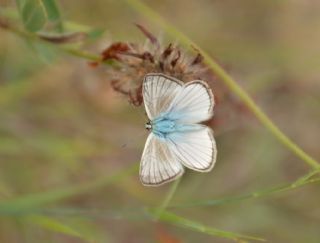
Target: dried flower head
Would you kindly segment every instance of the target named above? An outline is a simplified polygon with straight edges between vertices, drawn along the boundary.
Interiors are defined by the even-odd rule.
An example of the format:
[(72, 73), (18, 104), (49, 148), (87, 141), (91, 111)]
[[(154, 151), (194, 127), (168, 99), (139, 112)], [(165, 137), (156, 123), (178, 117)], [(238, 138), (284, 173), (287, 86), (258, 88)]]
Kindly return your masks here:
[(177, 46), (171, 43), (166, 46), (163, 46), (154, 35), (141, 25), (136, 25), (147, 38), (145, 44), (117, 42), (113, 43), (101, 53), (101, 61), (112, 60), (116, 61), (117, 65), (107, 68), (107, 76), (110, 80), (114, 90), (122, 94), (126, 95), (131, 103), (137, 106), (142, 105), (142, 81), (144, 76), (148, 73), (163, 73), (186, 82), (194, 79), (198, 79), (206, 69), (202, 61), (202, 57), (199, 53), (195, 56), (191, 57), (185, 53)]

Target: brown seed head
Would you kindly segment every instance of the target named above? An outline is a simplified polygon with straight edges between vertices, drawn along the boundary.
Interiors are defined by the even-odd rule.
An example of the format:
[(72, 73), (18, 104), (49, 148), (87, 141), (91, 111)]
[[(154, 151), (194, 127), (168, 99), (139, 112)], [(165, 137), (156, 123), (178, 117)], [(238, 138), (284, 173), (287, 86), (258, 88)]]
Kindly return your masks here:
[(142, 44), (136, 43), (130, 43), (116, 42), (112, 44), (101, 53), (103, 61), (111, 59), (117, 61), (119, 65), (115, 68), (110, 67), (107, 71), (107, 74), (112, 80), (111, 84), (115, 91), (119, 92), (127, 96), (131, 103), (138, 106), (142, 104), (142, 81), (144, 76), (148, 73), (162, 73), (186, 82), (201, 77), (201, 75), (206, 69), (202, 61), (202, 57), (199, 52), (195, 57), (191, 57), (182, 51), (179, 47), (174, 45), (171, 43), (166, 46), (162, 46), (156, 37), (148, 31), (144, 26), (136, 24), (137, 26), (147, 38), (146, 43)]

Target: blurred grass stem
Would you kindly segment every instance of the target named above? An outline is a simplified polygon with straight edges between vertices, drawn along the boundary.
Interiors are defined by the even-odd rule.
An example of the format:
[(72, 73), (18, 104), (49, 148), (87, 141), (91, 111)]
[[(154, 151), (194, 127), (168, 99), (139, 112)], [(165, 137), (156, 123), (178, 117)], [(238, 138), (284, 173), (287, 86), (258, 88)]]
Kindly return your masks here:
[(155, 219), (158, 220), (161, 215), (166, 209), (169, 205), (176, 191), (181, 180), (181, 177), (174, 181), (170, 188), (170, 189), (167, 194), (164, 200), (160, 206), (158, 208), (156, 212)]
[(320, 183), (320, 177), (311, 178), (318, 174), (319, 174), (320, 170), (314, 170), (309, 173), (288, 184), (278, 185), (278, 186), (253, 192), (238, 196), (229, 197), (217, 199), (213, 199), (197, 201), (182, 203), (174, 205), (170, 205), (169, 208), (182, 208), (187, 207), (208, 206), (212, 206), (223, 205), (227, 204), (255, 198), (265, 197), (274, 194), (295, 189), (304, 186), (311, 184)]
[[(78, 49), (74, 48), (69, 45), (61, 45), (47, 41), (44, 39), (42, 39), (36, 34), (24, 31), (12, 25), (8, 25), (8, 26), (1, 28), (10, 31), (14, 33), (23, 38), (34, 41), (43, 43), (56, 48), (68, 54), (76, 57), (80, 57), (87, 60), (91, 61), (100, 62), (102, 58), (98, 55), (92, 54), (88, 52)], [(112, 64), (112, 62), (108, 61), (104, 61), (105, 64)]]
[(40, 208), (44, 205), (58, 201), (64, 200), (68, 198), (83, 194), (88, 192), (114, 183), (122, 179), (127, 177), (129, 175), (138, 171), (138, 163), (135, 163), (134, 165), (119, 171), (111, 175), (106, 176), (98, 179), (94, 181), (85, 183), (79, 185), (67, 186), (61, 189), (51, 190), (44, 192), (37, 193), (33, 194), (23, 195), (22, 196), (4, 201), (0, 201), (0, 214), (13, 214), (25, 211), (31, 211), (34, 209)]
[(242, 101), (252, 112), (263, 125), (282, 143), (290, 150), (299, 157), (306, 163), (310, 166), (315, 169), (320, 168), (320, 164), (314, 159), (305, 152), (281, 131), (272, 121), (260, 108), (247, 93), (243, 88), (239, 86), (235, 80), (215, 61), (201, 48), (184, 34), (164, 19), (154, 11), (139, 0), (125, 0), (128, 4), (130, 6), (140, 14), (150, 20), (157, 24), (172, 36), (176, 38), (187, 48), (192, 50), (196, 49), (203, 56), (204, 60), (211, 69), (220, 80), (223, 81), (230, 90), (239, 96)]

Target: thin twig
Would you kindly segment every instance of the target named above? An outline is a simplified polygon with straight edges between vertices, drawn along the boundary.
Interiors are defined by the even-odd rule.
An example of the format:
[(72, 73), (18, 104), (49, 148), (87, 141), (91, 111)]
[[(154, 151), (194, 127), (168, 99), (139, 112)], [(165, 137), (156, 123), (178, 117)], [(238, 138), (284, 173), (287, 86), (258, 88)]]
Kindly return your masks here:
[(166, 21), (159, 15), (154, 11), (139, 0), (125, 0), (128, 4), (130, 6), (139, 13), (160, 26), (165, 30), (172, 36), (180, 40), (180, 43), (191, 50), (196, 48), (199, 53), (203, 56), (204, 60), (211, 69), (220, 80), (223, 81), (230, 90), (239, 96), (239, 97), (243, 102), (252, 112), (263, 125), (282, 143), (290, 150), (299, 157), (306, 163), (310, 166), (315, 169), (320, 168), (320, 164), (316, 160), (310, 156), (305, 152), (296, 144), (281, 131), (272, 121), (261, 109), (241, 86), (239, 86), (235, 80), (206, 52), (184, 34), (178, 30), (172, 25)]
[(163, 212), (164, 212), (169, 205), (176, 191), (181, 180), (181, 177), (174, 181), (170, 188), (170, 189), (167, 194), (161, 205), (158, 208), (155, 214), (155, 219), (158, 220)]
[(247, 194), (236, 196), (227, 197), (225, 198), (196, 201), (172, 205), (168, 208), (192, 207), (211, 206), (222, 205), (235, 202), (256, 198), (264, 197), (269, 195), (278, 193), (295, 189), (306, 185), (320, 182), (320, 177), (311, 178), (320, 172), (320, 170), (314, 170), (299, 178), (293, 182), (286, 184), (280, 185), (270, 188), (253, 192)]

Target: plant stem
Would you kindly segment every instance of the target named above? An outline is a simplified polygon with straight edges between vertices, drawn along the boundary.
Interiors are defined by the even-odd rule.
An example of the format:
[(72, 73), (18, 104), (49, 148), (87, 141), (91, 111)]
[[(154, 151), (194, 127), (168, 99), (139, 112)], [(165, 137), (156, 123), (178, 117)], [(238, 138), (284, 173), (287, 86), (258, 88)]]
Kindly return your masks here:
[(125, 0), (130, 6), (140, 14), (144, 16), (160, 26), (165, 30), (172, 36), (179, 39), (181, 43), (185, 46), (190, 49), (192, 46), (194, 50), (194, 48), (203, 56), (204, 60), (214, 73), (218, 77), (223, 81), (230, 90), (239, 96), (242, 101), (251, 111), (257, 118), (275, 137), (297, 156), (310, 166), (315, 169), (320, 168), (320, 164), (316, 160), (310, 156), (305, 152), (281, 131), (272, 121), (260, 108), (247, 93), (243, 88), (239, 86), (235, 80), (215, 61), (211, 58), (209, 54), (207, 53), (189, 38), (166, 21), (159, 15), (139, 0)]
[(28, 211), (32, 211), (34, 209), (40, 208), (44, 205), (67, 199), (76, 196), (84, 194), (91, 191), (114, 183), (125, 178), (129, 175), (134, 173), (138, 171), (138, 163), (119, 171), (115, 172), (114, 174), (99, 178), (91, 182), (87, 182), (82, 184), (68, 186), (64, 186), (64, 188), (49, 190), (48, 191), (25, 195), (5, 201), (0, 201), (0, 214), (10, 214)]
[[(196, 221), (185, 218), (172, 213), (167, 211), (165, 211), (160, 215), (159, 220), (174, 225), (192, 230), (198, 232), (223, 238), (226, 238), (232, 240), (236, 242), (249, 242), (246, 240), (255, 241), (266, 241), (265, 239), (258, 237), (246, 235), (238, 234), (239, 233), (230, 232), (207, 226), (203, 224)], [(148, 212), (152, 215), (154, 214), (152, 211)]]
[(279, 185), (275, 187), (270, 188), (253, 192), (247, 194), (236, 196), (217, 199), (213, 199), (189, 202), (173, 205), (170, 206), (170, 208), (196, 207), (199, 206), (212, 206), (223, 205), (228, 203), (232, 203), (250, 199), (264, 197), (273, 194), (282, 192), (287, 191), (301, 187), (306, 185), (318, 183), (320, 182), (320, 177), (312, 178), (317, 174), (319, 174), (320, 170), (314, 170), (309, 173), (288, 184)]
[[(1, 25), (1, 21), (0, 23), (0, 27), (3, 29), (7, 30), (23, 38), (25, 38), (34, 41), (46, 44), (50, 46), (55, 47), (60, 50), (70, 55), (83, 58), (90, 61), (94, 61), (101, 62), (101, 57), (98, 55), (93, 54), (79, 49), (76, 49), (66, 45), (59, 45), (46, 40), (41, 38), (37, 35), (32, 33), (26, 32), (12, 25)], [(103, 63), (108, 65), (112, 65), (115, 63), (107, 59), (107, 61), (103, 61)]]
[[(179, 39), (182, 44), (188, 48), (194, 47), (201, 53), (204, 58), (204, 60), (214, 73), (225, 83), (228, 88), (240, 97), (243, 102), (253, 113), (262, 124), (282, 143), (306, 163), (314, 169), (320, 168), (320, 164), (305, 152), (279, 129), (272, 121), (260, 108), (247, 93), (243, 88), (239, 86), (233, 78), (215, 61), (210, 56), (210, 55), (203, 50), (185, 35), (174, 27), (166, 22), (164, 19), (151, 9), (138, 0), (126, 0), (126, 2), (141, 14), (150, 19), (159, 25), (171, 35)], [(94, 61), (99, 61), (101, 57), (76, 49), (62, 46), (60, 49), (71, 55)], [(9, 30), (23, 37), (29, 38), (38, 41), (49, 43), (37, 37), (37, 36), (26, 33), (15, 28), (10, 27)], [(112, 65), (112, 63), (105, 63), (107, 64)]]
[(181, 180), (181, 177), (174, 181), (169, 190), (164, 200), (160, 206), (158, 208), (155, 215), (155, 219), (158, 220), (163, 212), (164, 212), (169, 205), (176, 191)]

